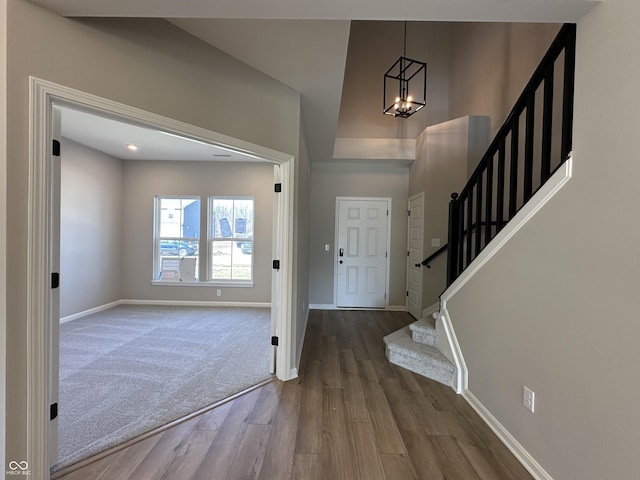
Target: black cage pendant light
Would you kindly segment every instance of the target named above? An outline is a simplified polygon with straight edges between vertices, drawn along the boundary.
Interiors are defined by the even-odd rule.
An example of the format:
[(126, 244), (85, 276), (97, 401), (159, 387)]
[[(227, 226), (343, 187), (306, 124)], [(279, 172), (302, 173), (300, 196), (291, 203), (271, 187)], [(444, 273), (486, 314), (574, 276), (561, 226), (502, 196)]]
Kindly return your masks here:
[(426, 63), (410, 59), (406, 57), (406, 31), (407, 23), (405, 20), (404, 25), (404, 39), (403, 54), (384, 75), (384, 87), (383, 104), (384, 114), (396, 117), (407, 118), (421, 109), (426, 105)]

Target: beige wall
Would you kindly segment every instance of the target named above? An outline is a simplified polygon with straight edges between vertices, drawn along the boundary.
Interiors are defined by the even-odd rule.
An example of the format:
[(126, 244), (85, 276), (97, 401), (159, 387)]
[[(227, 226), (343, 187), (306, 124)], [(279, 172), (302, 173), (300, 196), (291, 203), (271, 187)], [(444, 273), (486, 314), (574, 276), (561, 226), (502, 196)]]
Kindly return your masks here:
[[(450, 119), (448, 106), (450, 25), (446, 23), (430, 22), (407, 22), (407, 57), (427, 62), (427, 105), (423, 110), (407, 119), (401, 119), (383, 115), (382, 87), (384, 74), (403, 53), (403, 22), (352, 21), (337, 133), (337, 138), (406, 138), (415, 139), (427, 126)], [(374, 76), (370, 72), (378, 72)]]
[[(406, 301), (406, 284), (407, 212), (409, 169), (404, 166), (349, 164), (314, 164), (311, 173), (311, 210), (310, 267), (311, 275), (309, 289), (309, 300), (311, 304), (334, 304), (335, 217), (336, 197), (392, 197), (391, 226), (390, 277), (389, 306), (404, 306)], [(331, 244), (331, 251), (325, 253), (324, 244)]]
[[(123, 240), (122, 259), (123, 263), (122, 292), (124, 299), (147, 300), (210, 301), (235, 302), (271, 302), (271, 264), (273, 212), (273, 165), (269, 163), (196, 162), (144, 161), (125, 161), (124, 176)], [(195, 195), (201, 198), (201, 231), (205, 226), (208, 196), (246, 196), (254, 198), (254, 287), (213, 287), (201, 286), (181, 287), (150, 284), (153, 277), (153, 261), (152, 248), (154, 217), (154, 199), (155, 195)], [(201, 244), (200, 262), (206, 262), (205, 247)], [(201, 263), (200, 279), (204, 280), (205, 263)], [(218, 288), (223, 292), (220, 297), (215, 296)]]
[[(469, 369), (470, 390), (554, 478), (566, 480), (637, 479), (640, 473), (637, 456), (640, 449), (640, 388), (638, 339), (640, 335), (638, 288), (640, 281), (640, 264), (637, 253), (640, 235), (635, 194), (640, 173), (636, 142), (640, 105), (635, 101), (640, 70), (638, 19), (640, 15), (640, 3), (623, 0), (609, 0), (598, 5), (578, 23), (577, 42), (573, 179), (449, 303), (453, 323)], [(522, 386), (526, 384), (536, 392), (536, 413), (532, 415), (521, 405)]]
[[(7, 209), (7, 252), (7, 270), (11, 272), (12, 282), (7, 285), (7, 336), (12, 342), (7, 348), (7, 437), (11, 439), (7, 446), (8, 458), (26, 459), (26, 409), (27, 405), (26, 302), (28, 155), (28, 75), (34, 76), (182, 121), (293, 155), (298, 152), (299, 132), (299, 94), (287, 87), (199, 41), (161, 20), (72, 20), (62, 18), (23, 0), (8, 0), (8, 77), (7, 194), (12, 203)], [(239, 98), (251, 106), (251, 110), (228, 108), (230, 100)]]
[(97, 151), (63, 137), (61, 152), (60, 263), (60, 317), (64, 317), (122, 299), (122, 264), (120, 260), (124, 245), (122, 241), (123, 189), (123, 164), (121, 160)]
[(488, 115), (491, 119), (491, 137), (493, 137), (504, 121), (560, 28), (557, 24), (458, 23), (451, 26), (451, 46), (449, 92), (449, 103), (450, 119), (468, 115)]

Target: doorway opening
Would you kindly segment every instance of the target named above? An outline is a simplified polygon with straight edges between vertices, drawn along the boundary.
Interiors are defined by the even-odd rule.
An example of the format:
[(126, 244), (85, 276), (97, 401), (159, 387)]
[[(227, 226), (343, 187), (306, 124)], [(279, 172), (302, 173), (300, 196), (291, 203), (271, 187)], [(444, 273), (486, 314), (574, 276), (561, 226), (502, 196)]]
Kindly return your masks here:
[(292, 199), (294, 163), (292, 156), (197, 127), (38, 79), (31, 77), (31, 136), (29, 208), (29, 245), (27, 339), (31, 362), (28, 366), (28, 447), (31, 453), (30, 467), (38, 471), (46, 471), (52, 462), (57, 430), (55, 397), (57, 393), (55, 383), (55, 342), (58, 332), (59, 318), (56, 295), (58, 275), (55, 254), (56, 239), (55, 196), (59, 183), (57, 164), (51, 161), (55, 154), (54, 103), (97, 112), (160, 130), (170, 134), (236, 151), (272, 162), (276, 167), (282, 194), (277, 204), (278, 212), (274, 216), (274, 230), (279, 232), (280, 241), (273, 245), (273, 257), (282, 259), (283, 268), (272, 273), (271, 303), (273, 319), (272, 332), (279, 332), (279, 347), (275, 350), (272, 361), (279, 379), (290, 379), (293, 371), (291, 364), (290, 288), (282, 288), (290, 284), (293, 264), (290, 246), (292, 239)]

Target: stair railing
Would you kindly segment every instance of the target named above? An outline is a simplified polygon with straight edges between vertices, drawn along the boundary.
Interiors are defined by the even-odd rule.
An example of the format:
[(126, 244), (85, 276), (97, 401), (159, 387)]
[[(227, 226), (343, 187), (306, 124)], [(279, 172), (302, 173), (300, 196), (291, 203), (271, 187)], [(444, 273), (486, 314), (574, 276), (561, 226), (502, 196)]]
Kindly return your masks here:
[(569, 157), (572, 147), (573, 101), (575, 70), (575, 46), (576, 24), (564, 24), (545, 55), (504, 123), (461, 192), (452, 194), (449, 209), (447, 284), (449, 286), (533, 195)]

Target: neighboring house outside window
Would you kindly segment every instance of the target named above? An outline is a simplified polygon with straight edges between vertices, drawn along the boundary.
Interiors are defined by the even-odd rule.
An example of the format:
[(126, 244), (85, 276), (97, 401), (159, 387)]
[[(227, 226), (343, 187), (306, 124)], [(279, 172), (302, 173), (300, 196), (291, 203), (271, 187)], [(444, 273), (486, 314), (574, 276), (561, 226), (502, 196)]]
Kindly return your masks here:
[[(155, 210), (154, 261), (154, 281), (161, 283), (193, 283), (219, 285), (223, 284), (243, 286), (252, 285), (253, 280), (254, 224), (254, 199), (250, 197), (209, 197), (207, 215), (208, 221), (204, 232), (200, 225), (201, 205), (200, 196), (156, 196)], [(207, 242), (202, 244), (206, 264), (206, 279), (200, 278), (200, 237), (206, 238)]]
[(254, 211), (254, 199), (249, 197), (209, 197), (209, 244), (210, 258), (208, 276), (210, 281), (217, 282), (249, 283), (253, 281)]
[(156, 201), (155, 256), (154, 278), (159, 280), (177, 282), (194, 282), (198, 280), (200, 224), (200, 198), (193, 196), (157, 196)]

